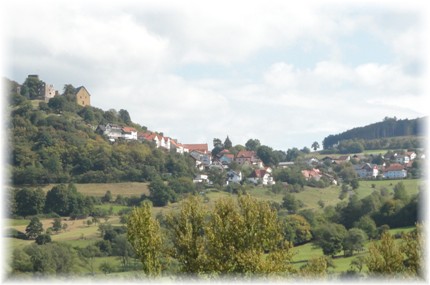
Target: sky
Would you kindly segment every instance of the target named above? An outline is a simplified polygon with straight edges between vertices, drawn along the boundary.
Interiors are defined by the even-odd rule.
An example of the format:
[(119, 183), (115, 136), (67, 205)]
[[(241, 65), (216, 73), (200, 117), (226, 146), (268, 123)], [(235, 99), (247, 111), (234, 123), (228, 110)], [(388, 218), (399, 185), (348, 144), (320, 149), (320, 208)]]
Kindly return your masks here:
[(64, 85), (85, 86), (90, 93), (92, 106), (104, 109), (128, 110), (132, 121), (176, 139), (183, 143), (212, 143), (213, 138), (225, 139), (227, 134), (234, 144), (245, 144), (249, 138), (259, 139), (261, 143), (283, 151), (293, 147), (310, 147), (315, 140), (321, 145), (325, 136), (383, 120), (385, 116), (411, 119), (428, 115), (426, 86), (427, 64), (425, 35), (429, 25), (426, 1), (153, 1), (126, 0), (122, 1), (33, 1), (16, 0), (2, 2), (3, 42), (3, 76), (22, 84), (28, 74), (38, 74), (41, 79), (61, 91)]

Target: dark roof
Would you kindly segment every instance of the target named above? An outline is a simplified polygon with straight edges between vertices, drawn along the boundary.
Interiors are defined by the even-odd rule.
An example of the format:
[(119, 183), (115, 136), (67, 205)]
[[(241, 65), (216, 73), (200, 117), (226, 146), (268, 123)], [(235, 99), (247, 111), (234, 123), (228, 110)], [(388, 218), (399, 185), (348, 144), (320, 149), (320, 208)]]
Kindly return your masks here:
[(91, 95), (88, 91), (84, 86), (79, 86), (81, 87), (77, 87), (75, 90), (74, 96), (75, 95), (82, 89), (86, 89), (85, 90), (88, 94), (90, 97)]

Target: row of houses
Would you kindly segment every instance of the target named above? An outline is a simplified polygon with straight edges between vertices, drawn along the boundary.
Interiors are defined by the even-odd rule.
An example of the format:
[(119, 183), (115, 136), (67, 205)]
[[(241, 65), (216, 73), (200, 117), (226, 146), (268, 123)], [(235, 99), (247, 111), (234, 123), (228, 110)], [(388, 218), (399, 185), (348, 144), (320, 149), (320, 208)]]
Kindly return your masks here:
[[(241, 171), (227, 170), (225, 185), (229, 185), (230, 184), (235, 183), (239, 184), (245, 181), (249, 183), (252, 183), (256, 185), (261, 184), (266, 186), (270, 186), (275, 184), (272, 174), (272, 169), (269, 167), (262, 169), (255, 169), (248, 177), (244, 177)], [(212, 183), (209, 179), (207, 174), (198, 174), (193, 181), (195, 183), (206, 183), (210, 184)]]
[(358, 178), (376, 178), (379, 174), (384, 178), (390, 179), (403, 178), (407, 177), (407, 168), (405, 165), (398, 163), (393, 163), (388, 166), (382, 165), (381, 167), (375, 164), (365, 163), (364, 164), (354, 165), (354, 170), (356, 171)]

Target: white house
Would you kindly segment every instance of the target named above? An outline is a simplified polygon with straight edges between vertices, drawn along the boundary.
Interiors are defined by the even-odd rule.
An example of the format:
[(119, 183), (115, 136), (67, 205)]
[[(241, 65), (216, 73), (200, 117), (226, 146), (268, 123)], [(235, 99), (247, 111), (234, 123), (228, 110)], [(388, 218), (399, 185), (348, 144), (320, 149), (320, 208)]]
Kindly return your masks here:
[(274, 185), (275, 183), (271, 174), (269, 173), (264, 169), (256, 169), (251, 173), (250, 177), (247, 178), (247, 180), (255, 184), (259, 184), (260, 183), (263, 185)]
[(363, 178), (372, 178), (370, 177), (376, 178), (379, 172), (377, 165), (372, 165), (368, 163), (364, 163), (366, 164), (358, 165), (354, 165), (354, 169), (358, 176), (358, 177)]
[(171, 149), (175, 149), (177, 153), (183, 154), (185, 151), (184, 146), (180, 143), (178, 143), (176, 139), (170, 139), (170, 145)]
[(313, 157), (309, 158), (306, 162), (309, 166), (314, 166), (319, 164), (319, 160), (317, 158)]
[(194, 178), (193, 182), (196, 183), (207, 183), (209, 182), (208, 177), (208, 175), (204, 174), (199, 174)]
[(137, 140), (137, 130), (131, 127), (123, 127), (122, 130), (122, 137), (127, 140)]
[(236, 172), (236, 171), (231, 170), (227, 172), (227, 186), (230, 182), (235, 183), (240, 183), (242, 180), (242, 172), (240, 171)]
[(398, 155), (395, 159), (396, 163), (406, 164), (409, 163), (410, 159), (411, 158), (407, 155)]
[(401, 178), (405, 178), (407, 175), (407, 171), (405, 170), (403, 165), (397, 163), (393, 163), (388, 167), (384, 169), (383, 173), (384, 177), (390, 179)]
[(415, 152), (411, 151), (412, 152), (406, 152), (405, 156), (406, 155), (407, 155), (411, 161), (415, 159), (417, 155)]

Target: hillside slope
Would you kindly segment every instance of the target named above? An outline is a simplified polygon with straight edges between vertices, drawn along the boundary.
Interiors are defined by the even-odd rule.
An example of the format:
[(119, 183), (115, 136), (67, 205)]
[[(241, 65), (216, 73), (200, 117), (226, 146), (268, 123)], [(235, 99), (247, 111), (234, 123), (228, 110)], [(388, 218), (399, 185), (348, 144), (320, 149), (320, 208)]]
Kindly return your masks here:
[(355, 140), (359, 139), (370, 140), (406, 136), (424, 136), (424, 125), (427, 118), (425, 117), (410, 120), (408, 119), (398, 120), (395, 118), (390, 118), (386, 117), (383, 121), (371, 124), (363, 127), (359, 127), (334, 135), (327, 136), (323, 141), (323, 148), (328, 149), (342, 141), (349, 140)]

